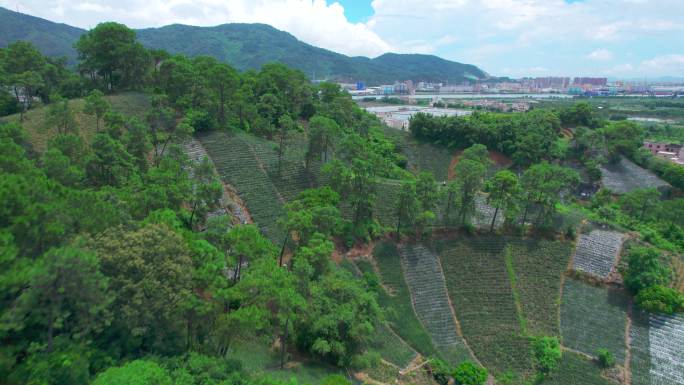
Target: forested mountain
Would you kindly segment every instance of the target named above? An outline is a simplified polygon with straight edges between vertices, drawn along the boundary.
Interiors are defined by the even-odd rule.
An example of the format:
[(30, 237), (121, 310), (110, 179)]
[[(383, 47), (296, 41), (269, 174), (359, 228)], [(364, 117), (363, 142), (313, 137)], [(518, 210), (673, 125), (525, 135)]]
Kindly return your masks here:
[[(277, 61), (303, 71), (308, 77), (325, 78), (331, 80), (362, 80), (370, 84), (390, 83), (396, 80), (459, 82), (465, 79), (485, 78), (487, 74), (475, 66), (450, 61), (431, 55), (386, 54), (373, 59), (362, 57), (350, 57), (304, 43), (288, 33), (263, 24), (225, 24), (213, 27), (201, 27), (182, 25), (171, 25), (159, 28), (149, 28), (136, 31), (140, 42), (148, 48), (163, 49), (173, 54), (184, 54), (189, 56), (208, 55), (230, 64), (240, 70), (260, 68), (265, 63)], [(76, 52), (72, 45), (85, 30), (0, 8), (0, 46), (4, 47), (17, 40), (27, 40), (36, 45), (41, 52), (49, 56), (67, 56), (72, 64), (76, 61)]]

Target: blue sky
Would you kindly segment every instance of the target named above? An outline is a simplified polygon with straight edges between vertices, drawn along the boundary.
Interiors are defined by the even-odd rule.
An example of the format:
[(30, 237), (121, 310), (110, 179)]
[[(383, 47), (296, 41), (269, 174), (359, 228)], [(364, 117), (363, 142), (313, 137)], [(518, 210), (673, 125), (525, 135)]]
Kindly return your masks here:
[(135, 28), (154, 27), (175, 23), (209, 26), (232, 22), (257, 22), (270, 24), (279, 29), (287, 31), (307, 43), (349, 55), (374, 57), (386, 52), (434, 54), (448, 59), (477, 65), (492, 75), (517, 77), (528, 76), (606, 76), (616, 78), (637, 78), (684, 75), (684, 0), (351, 0), (116, 0), (0, 0), (0, 5), (51, 20), (90, 29), (99, 22), (112, 20), (124, 23)]

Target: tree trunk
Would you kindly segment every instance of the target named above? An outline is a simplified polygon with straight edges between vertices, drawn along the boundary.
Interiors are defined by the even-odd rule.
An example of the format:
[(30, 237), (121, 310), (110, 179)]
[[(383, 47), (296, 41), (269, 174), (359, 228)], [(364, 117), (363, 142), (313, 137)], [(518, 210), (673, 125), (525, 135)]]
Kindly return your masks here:
[(280, 363), (280, 367), (281, 371), (284, 367), (285, 359), (285, 351), (286, 341), (288, 337), (288, 329), (289, 321), (290, 317), (288, 316), (286, 319), (285, 327), (283, 332), (281, 335)]
[(281, 249), (279, 259), (279, 266), (283, 266), (283, 258), (285, 249), (287, 244), (288, 238), (289, 238), (287, 234), (286, 233)]
[(495, 211), (492, 222), (491, 221), (490, 232), (493, 232), (495, 223), (499, 209), (498, 205), (495, 210)]

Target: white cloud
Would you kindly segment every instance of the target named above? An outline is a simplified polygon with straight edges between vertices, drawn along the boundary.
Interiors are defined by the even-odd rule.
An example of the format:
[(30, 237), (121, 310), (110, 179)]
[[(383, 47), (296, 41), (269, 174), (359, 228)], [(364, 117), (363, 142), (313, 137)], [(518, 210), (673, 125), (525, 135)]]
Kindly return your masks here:
[(609, 61), (613, 59), (614, 55), (612, 51), (605, 49), (597, 49), (590, 53), (587, 57), (590, 59), (598, 61)]
[(640, 66), (641, 71), (646, 74), (652, 73), (665, 74), (684, 74), (684, 54), (672, 54), (670, 55), (665, 55), (656, 57), (642, 62)]

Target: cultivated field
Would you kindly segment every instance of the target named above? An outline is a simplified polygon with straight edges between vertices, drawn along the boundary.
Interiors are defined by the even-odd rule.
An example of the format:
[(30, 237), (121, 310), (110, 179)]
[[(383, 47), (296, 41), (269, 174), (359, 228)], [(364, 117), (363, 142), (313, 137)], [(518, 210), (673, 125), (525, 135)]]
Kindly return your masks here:
[(680, 385), (684, 384), (684, 315), (679, 314), (674, 316), (655, 315), (651, 315), (649, 321), (649, 335), (651, 364), (650, 373), (651, 385)]
[(571, 279), (566, 279), (563, 291), (561, 306), (561, 333), (563, 346), (594, 356), (599, 348), (605, 348), (609, 350), (620, 364), (624, 363), (625, 355), (625, 331), (627, 319), (627, 298), (623, 292), (619, 291), (590, 285), (583, 282)]
[(566, 350), (563, 355), (558, 369), (542, 382), (545, 385), (610, 385), (614, 383), (601, 376), (601, 371), (598, 365), (591, 360), (581, 355), (567, 351)]
[(392, 329), (404, 340), (416, 350), (426, 356), (437, 356), (437, 351), (433, 344), (430, 336), (424, 329), (414, 312), (409, 291), (402, 270), (399, 252), (395, 244), (390, 242), (381, 242), (374, 248), (373, 256), (380, 274), (380, 280), (384, 289), (380, 292), (378, 300), (386, 310), (386, 319)]
[(659, 178), (651, 172), (642, 168), (624, 157), (618, 164), (612, 165), (606, 165), (601, 167), (602, 176), (601, 181), (603, 186), (618, 194), (622, 194), (630, 192), (637, 189), (652, 188), (664, 188), (670, 185)]
[(401, 262), (416, 313), (431, 337), (435, 347), (440, 351), (442, 357), (453, 364), (457, 364), (465, 360), (472, 359), (462, 338), (458, 336), (456, 325), (450, 304), (439, 259), (433, 252), (421, 245), (408, 245), (400, 247)]
[(632, 312), (630, 334), (630, 342), (631, 358), (630, 362), (631, 380), (632, 385), (651, 385), (651, 378), (650, 374), (651, 364), (650, 348), (649, 329), (649, 315), (646, 313), (634, 308)]
[(593, 230), (587, 234), (581, 234), (577, 242), (576, 253), (573, 260), (573, 269), (579, 271), (585, 272), (601, 278), (606, 278), (615, 264), (624, 239), (624, 234), (618, 232), (602, 230)]
[(558, 305), (560, 301), (560, 292), (561, 276), (567, 268), (569, 258), (572, 251), (572, 244), (568, 242), (540, 241), (520, 241), (510, 242), (506, 251), (506, 257), (510, 259), (516, 278), (515, 287), (519, 295), (521, 308), (526, 325), (526, 333), (532, 335), (559, 335)]
[(199, 136), (200, 141), (213, 160), (219, 175), (225, 182), (230, 184), (237, 190), (240, 197), (246, 204), (253, 219), (268, 238), (275, 242), (282, 242), (282, 231), (276, 223), (283, 213), (283, 199), (255, 153), (243, 138), (244, 134), (233, 134), (221, 131), (216, 131), (209, 134)]
[(510, 371), (526, 378), (532, 373), (531, 355), (528, 337), (524, 337), (504, 256), (506, 245), (506, 239), (501, 237), (482, 237), (452, 241), (443, 241), (437, 244), (436, 248), (441, 258), (449, 294), (466, 340), (478, 359), (495, 374)]
[(449, 166), (453, 157), (453, 152), (443, 147), (439, 147), (428, 143), (422, 143), (414, 139), (410, 133), (393, 128), (387, 127), (384, 134), (393, 141), (399, 150), (407, 158), (407, 168), (412, 171), (416, 172), (421, 171), (428, 171), (432, 173), (437, 181), (446, 181), (448, 177)]

